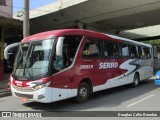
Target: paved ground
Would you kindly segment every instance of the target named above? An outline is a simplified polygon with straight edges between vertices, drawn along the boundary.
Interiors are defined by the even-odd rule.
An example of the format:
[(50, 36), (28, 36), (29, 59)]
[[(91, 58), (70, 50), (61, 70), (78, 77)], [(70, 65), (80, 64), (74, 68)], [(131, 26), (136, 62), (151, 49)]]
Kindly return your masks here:
[[(20, 101), (20, 99), (12, 96), (0, 97), (0, 111), (11, 111), (24, 112), (28, 111), (37, 112), (41, 111), (48, 112), (48, 111), (52, 114), (61, 114), (61, 118), (59, 117), (58, 116), (58, 120), (68, 120), (72, 119), (68, 117), (63, 117), (63, 111), (85, 111), (85, 114), (91, 114), (88, 116), (92, 116), (95, 114), (93, 113), (98, 114), (98, 112), (103, 111), (132, 111), (160, 111), (160, 103), (159, 105), (160, 99), (160, 86), (155, 86), (154, 81), (153, 79), (152, 79), (141, 82), (140, 84), (137, 88), (133, 88), (129, 86), (128, 85), (110, 89), (107, 90), (94, 93), (91, 98), (87, 102), (80, 104), (74, 103), (72, 99), (69, 99), (57, 102), (45, 104), (44, 103), (30, 102), (32, 101), (24, 102)], [(82, 113), (82, 117), (76, 118), (78, 120), (86, 119), (87, 118), (83, 118), (82, 119), (83, 115)], [(145, 119), (146, 120), (147, 119), (151, 120), (153, 118), (153, 120), (158, 118), (151, 117), (152, 118), (144, 118)], [(95, 120), (98, 118), (96, 117), (92, 118), (92, 117), (88, 119)], [(122, 120), (127, 119), (125, 118), (118, 118)], [(74, 113), (71, 113), (71, 117), (73, 115), (74, 117)], [(104, 120), (109, 119), (109, 117), (105, 118), (104, 119)], [(138, 120), (139, 118), (133, 118)], [(94, 111), (99, 111), (95, 113)], [(141, 119), (143, 119), (142, 116)]]

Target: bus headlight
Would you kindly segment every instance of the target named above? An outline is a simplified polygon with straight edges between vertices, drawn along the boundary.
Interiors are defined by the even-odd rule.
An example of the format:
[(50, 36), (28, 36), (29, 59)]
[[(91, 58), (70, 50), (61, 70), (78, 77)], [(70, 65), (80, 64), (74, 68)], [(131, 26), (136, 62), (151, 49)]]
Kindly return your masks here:
[(156, 76), (156, 79), (160, 79), (160, 76)]
[(50, 82), (46, 82), (48, 83), (40, 84), (39, 84), (33, 87), (35, 90), (38, 90), (43, 88), (49, 86)]

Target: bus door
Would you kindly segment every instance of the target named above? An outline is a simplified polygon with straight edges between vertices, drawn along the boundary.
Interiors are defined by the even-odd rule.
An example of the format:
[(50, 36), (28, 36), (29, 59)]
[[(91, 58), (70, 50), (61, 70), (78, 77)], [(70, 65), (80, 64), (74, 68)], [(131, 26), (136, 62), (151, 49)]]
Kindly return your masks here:
[[(82, 38), (82, 36), (70, 35), (67, 36), (59, 37), (57, 42), (56, 44), (54, 56), (53, 65), (53, 73), (52, 82), (54, 87), (56, 88), (60, 88), (58, 92), (57, 93), (56, 92), (57, 96), (61, 96), (59, 98), (61, 99), (69, 97), (74, 95), (74, 91), (71, 91), (72, 87), (71, 84), (73, 84), (74, 80), (71, 79), (74, 78), (75, 74), (74, 68), (73, 64), (74, 65), (76, 53), (77, 51)], [(54, 97), (54, 92), (53, 95)]]

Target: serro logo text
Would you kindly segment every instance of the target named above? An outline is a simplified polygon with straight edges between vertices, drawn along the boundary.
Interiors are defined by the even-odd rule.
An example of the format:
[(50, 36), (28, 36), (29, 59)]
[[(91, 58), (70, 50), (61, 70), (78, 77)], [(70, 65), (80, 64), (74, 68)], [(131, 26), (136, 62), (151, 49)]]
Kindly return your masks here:
[(118, 62), (103, 62), (99, 64), (99, 69), (104, 69), (113, 68), (117, 68), (118, 66)]

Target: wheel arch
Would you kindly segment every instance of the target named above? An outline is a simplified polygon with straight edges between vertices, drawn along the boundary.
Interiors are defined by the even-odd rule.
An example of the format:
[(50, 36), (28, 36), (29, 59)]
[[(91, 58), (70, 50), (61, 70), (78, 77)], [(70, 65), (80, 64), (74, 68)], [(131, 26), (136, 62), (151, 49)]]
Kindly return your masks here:
[(140, 82), (140, 74), (137, 70), (134, 75), (134, 76), (137, 75), (138, 75), (139, 79)]

